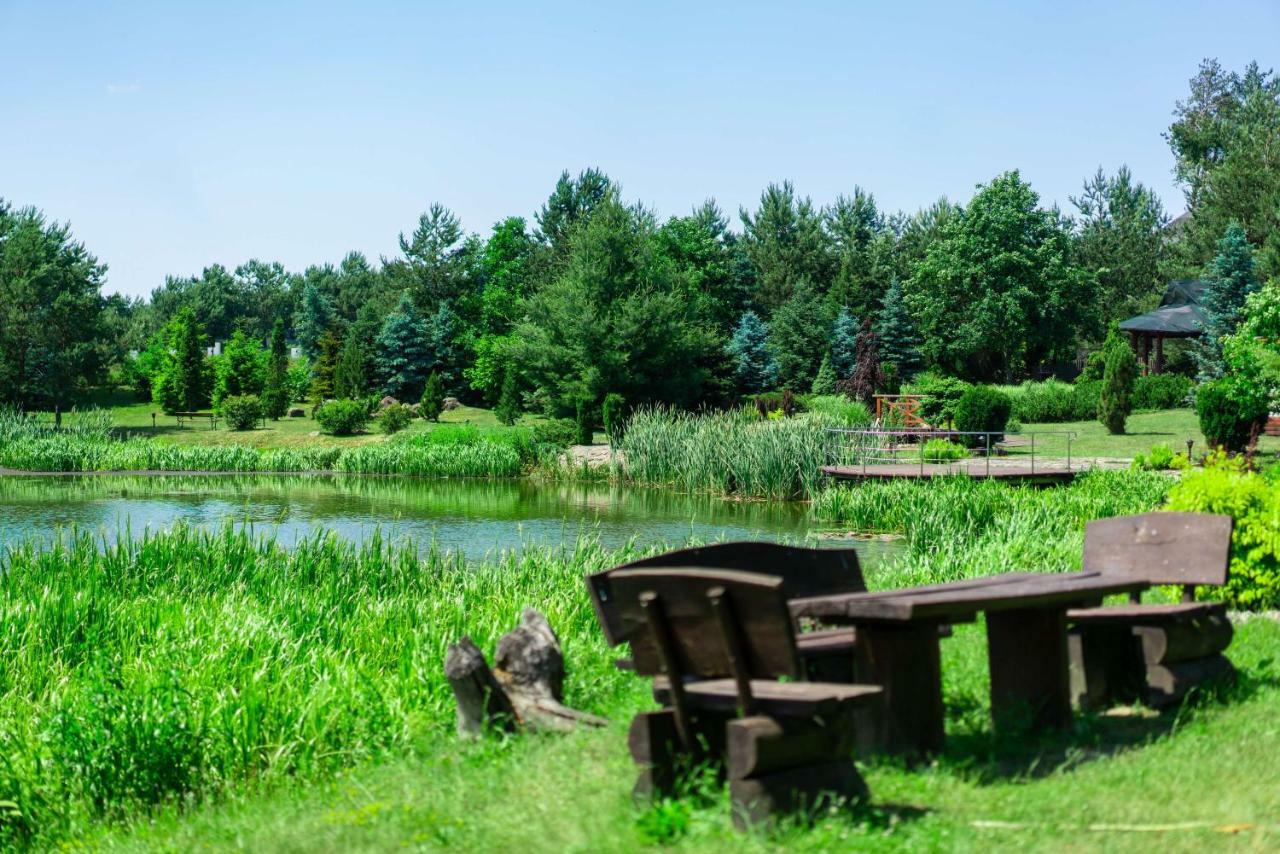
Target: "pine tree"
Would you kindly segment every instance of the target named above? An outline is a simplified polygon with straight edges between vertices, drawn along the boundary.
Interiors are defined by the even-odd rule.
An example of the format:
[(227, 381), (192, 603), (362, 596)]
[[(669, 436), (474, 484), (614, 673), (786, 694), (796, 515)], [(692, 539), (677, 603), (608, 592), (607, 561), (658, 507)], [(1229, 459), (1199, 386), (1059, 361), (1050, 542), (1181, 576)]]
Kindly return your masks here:
[(348, 335), (339, 355), (334, 373), (334, 392), (339, 399), (357, 399), (364, 396), (368, 387), (364, 371), (365, 361), (364, 348), (354, 335)]
[(908, 378), (920, 367), (921, 361), (919, 349), (920, 339), (904, 300), (900, 282), (895, 278), (886, 292), (876, 326), (876, 330), (879, 337), (882, 357), (885, 362), (897, 366), (900, 377)]
[(433, 371), (427, 379), (420, 403), (420, 413), (423, 418), (437, 422), (443, 410), (443, 402), (444, 394), (442, 381), (437, 373)]
[(400, 400), (410, 400), (422, 394), (428, 375), (436, 366), (436, 361), (430, 349), (426, 326), (412, 299), (404, 293), (395, 311), (388, 315), (376, 339), (374, 361), (384, 393)]
[(1218, 253), (1206, 269), (1207, 288), (1201, 302), (1206, 316), (1205, 329), (1194, 350), (1201, 382), (1221, 377), (1224, 372), (1222, 342), (1225, 337), (1234, 333), (1243, 318), (1243, 311), (1246, 297), (1258, 289), (1259, 283), (1255, 272), (1253, 254), (1244, 229), (1238, 224), (1232, 222), (1217, 245)]
[(313, 282), (308, 282), (304, 287), (301, 305), (295, 315), (294, 324), (298, 342), (304, 354), (313, 361), (318, 358), (320, 351), (320, 341), (324, 334), (334, 323), (335, 314), (331, 301)]
[(179, 311), (171, 327), (171, 362), (163, 388), (162, 395), (167, 411), (195, 411), (208, 404), (209, 374), (205, 350), (205, 337), (192, 309), (184, 308)]
[(752, 394), (772, 388), (777, 379), (777, 366), (768, 348), (768, 329), (754, 311), (746, 311), (742, 316), (727, 348), (736, 363), (735, 376), (738, 387), (743, 393)]
[(233, 334), (217, 364), (216, 378), (213, 396), (213, 404), (218, 407), (226, 397), (261, 394), (265, 383), (263, 353), (260, 344), (237, 329)]
[(831, 364), (838, 381), (851, 379), (857, 363), (857, 345), (858, 323), (847, 307), (841, 309), (832, 327), (830, 348)]
[(1136, 357), (1130, 345), (1125, 341), (1117, 327), (1113, 327), (1109, 333), (1103, 348), (1104, 370), (1098, 406), (1098, 420), (1113, 434), (1123, 434), (1128, 416), (1132, 410), (1132, 396), (1136, 381), (1138, 366)]
[(282, 319), (277, 319), (272, 330), (264, 387), (262, 398), (264, 410), (267, 416), (277, 420), (286, 414), (290, 403), (287, 379), (289, 358), (287, 343), (285, 339), (285, 327)]
[(507, 364), (504, 368), (500, 396), (495, 410), (495, 414), (500, 422), (508, 426), (514, 425), (520, 416), (520, 403), (518, 394), (516, 370), (513, 364)]
[(829, 355), (824, 355), (811, 390), (814, 395), (831, 395), (837, 392), (837, 378)]
[(796, 392), (807, 390), (811, 385), (822, 357), (828, 348), (828, 333), (831, 327), (831, 320), (822, 297), (806, 283), (800, 282), (795, 287), (792, 297), (774, 313), (769, 326), (769, 345), (778, 366), (778, 385)]
[(343, 343), (341, 334), (335, 329), (328, 329), (321, 337), (318, 343), (318, 354), (312, 366), (312, 376), (311, 393), (314, 401), (318, 403), (334, 398), (336, 393), (335, 382), (335, 374)]

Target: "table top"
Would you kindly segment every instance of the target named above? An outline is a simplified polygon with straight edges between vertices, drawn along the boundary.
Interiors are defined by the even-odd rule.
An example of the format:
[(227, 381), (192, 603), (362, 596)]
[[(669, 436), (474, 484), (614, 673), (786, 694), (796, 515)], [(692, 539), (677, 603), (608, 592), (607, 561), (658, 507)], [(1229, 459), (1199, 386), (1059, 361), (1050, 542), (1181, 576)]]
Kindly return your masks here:
[(979, 612), (1042, 607), (1068, 607), (1075, 604), (1099, 600), (1106, 595), (1139, 592), (1150, 586), (1147, 582), (1110, 576), (1094, 571), (1064, 573), (1014, 573), (897, 590), (817, 596), (791, 600), (789, 604), (793, 616), (816, 618), (832, 622), (904, 622), (930, 620), (968, 620)]

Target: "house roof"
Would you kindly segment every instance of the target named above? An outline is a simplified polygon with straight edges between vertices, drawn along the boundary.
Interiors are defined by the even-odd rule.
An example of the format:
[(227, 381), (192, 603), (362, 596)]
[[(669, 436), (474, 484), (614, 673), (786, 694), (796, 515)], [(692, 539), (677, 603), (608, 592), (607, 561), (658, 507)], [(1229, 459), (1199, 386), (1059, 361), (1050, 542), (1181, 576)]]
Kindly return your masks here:
[(1206, 319), (1200, 303), (1207, 285), (1204, 281), (1187, 279), (1170, 281), (1159, 307), (1153, 311), (1124, 320), (1118, 325), (1124, 331), (1158, 334), (1168, 337), (1194, 337), (1203, 334)]

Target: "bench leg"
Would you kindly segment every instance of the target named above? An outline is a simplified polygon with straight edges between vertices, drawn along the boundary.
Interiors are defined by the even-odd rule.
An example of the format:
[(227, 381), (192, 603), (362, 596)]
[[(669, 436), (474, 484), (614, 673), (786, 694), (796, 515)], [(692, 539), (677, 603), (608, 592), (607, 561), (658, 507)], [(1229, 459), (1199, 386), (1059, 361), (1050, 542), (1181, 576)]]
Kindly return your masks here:
[(1073, 705), (1082, 709), (1102, 709), (1118, 703), (1131, 703), (1142, 699), (1145, 686), (1145, 668), (1139, 643), (1129, 624), (1110, 625), (1076, 626), (1069, 633), (1070, 679)]
[(695, 750), (686, 752), (681, 745), (676, 726), (674, 709), (638, 713), (633, 719), (628, 736), (628, 745), (633, 759), (640, 768), (632, 796), (639, 804), (678, 795), (689, 773), (708, 768), (719, 776), (724, 772), (726, 725), (730, 717), (719, 713), (698, 713), (694, 720)]
[(855, 658), (855, 682), (883, 686), (882, 702), (870, 704), (857, 713), (856, 729), (859, 755), (880, 752), (899, 754), (927, 754), (942, 750), (945, 735), (938, 626), (931, 622), (903, 625), (863, 624), (858, 625), (859, 643)]
[(1065, 609), (1036, 608), (989, 612), (986, 616), (993, 721), (997, 731), (1023, 728), (1065, 728), (1071, 721), (1068, 652)]

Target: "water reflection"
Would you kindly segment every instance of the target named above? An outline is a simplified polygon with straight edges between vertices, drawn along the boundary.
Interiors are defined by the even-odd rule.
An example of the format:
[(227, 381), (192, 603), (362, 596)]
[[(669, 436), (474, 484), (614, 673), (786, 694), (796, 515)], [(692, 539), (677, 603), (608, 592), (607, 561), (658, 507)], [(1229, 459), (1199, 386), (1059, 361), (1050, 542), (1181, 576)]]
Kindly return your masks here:
[[(180, 522), (212, 529), (230, 523), (252, 525), (255, 531), (272, 533), (286, 545), (324, 530), (360, 542), (378, 528), (389, 541), (460, 551), (473, 560), (497, 550), (572, 542), (582, 535), (596, 536), (605, 546), (616, 547), (633, 540), (641, 544), (736, 539), (803, 540), (809, 532), (804, 506), (761, 502), (734, 502), (603, 484), (573, 484), (526, 481), (435, 480), (345, 476), (172, 476), (0, 477), (0, 547), (33, 536), (52, 539), (72, 527), (94, 532), (112, 541), (124, 531), (159, 530)], [(874, 542), (857, 544), (870, 560), (892, 546)]]

